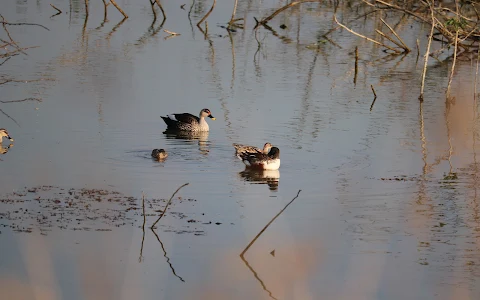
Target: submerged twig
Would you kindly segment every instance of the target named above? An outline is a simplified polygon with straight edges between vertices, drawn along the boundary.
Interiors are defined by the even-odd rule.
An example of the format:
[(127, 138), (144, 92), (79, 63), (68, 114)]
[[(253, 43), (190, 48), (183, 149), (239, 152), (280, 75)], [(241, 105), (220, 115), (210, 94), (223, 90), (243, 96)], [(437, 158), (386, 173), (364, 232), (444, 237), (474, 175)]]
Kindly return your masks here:
[(19, 100), (0, 101), (2, 103), (13, 103), (20, 102), (33, 101), (42, 102), (42, 99), (38, 98), (37, 98), (29, 97), (31, 98), (27, 98)]
[(189, 185), (189, 183), (186, 183), (181, 186), (173, 193), (171, 197), (168, 201), (163, 211), (159, 217), (153, 224), (150, 228), (153, 230), (154, 227), (160, 220), (164, 215), (171, 201), (174, 196), (179, 190), (185, 186)]
[(58, 14), (61, 14), (63, 12), (61, 10), (54, 5), (52, 4), (49, 5), (56, 10), (57, 10)]
[(276, 218), (281, 215), (289, 205), (296, 199), (297, 199), (301, 191), (300, 189), (297, 193), (297, 194), (290, 202), (286, 204), (284, 208), (267, 223), (265, 226), (255, 237), (247, 246), (242, 252), (239, 257), (243, 257), (246, 252), (254, 243), (260, 236), (273, 222)]
[(358, 46), (356, 46), (355, 49), (355, 64), (354, 81), (354, 85), (356, 86), (358, 71)]
[(115, 0), (110, 0), (110, 1), (117, 9), (124, 17), (125, 19), (129, 17), (128, 16), (120, 7), (116, 2)]
[(164, 10), (162, 5), (161, 4), (160, 0), (155, 0), (156, 3), (159, 7), (162, 13), (164, 19), (163, 22), (166, 20), (166, 14)]
[(480, 52), (480, 46), (478, 50), (477, 49), (477, 54), (476, 71), (475, 75), (474, 92), (474, 99), (476, 102), (477, 92), (477, 88), (478, 72), (479, 68)]
[(10, 119), (20, 127), (20, 125), (16, 120), (1, 109), (0, 108), (0, 112), (6, 116), (6, 117)]
[(298, 1), (292, 2), (278, 9), (273, 13), (269, 16), (259, 21), (258, 22), (254, 28), (255, 29), (257, 29), (259, 25), (264, 25), (267, 23), (276, 16), (283, 11), (291, 7), (295, 6), (299, 4), (310, 2), (323, 2), (320, 0), (300, 0), (302, 1)]
[(200, 27), (200, 24), (204, 22), (206, 20), (213, 10), (216, 4), (216, 0), (214, 0), (211, 8), (210, 9), (202, 19), (197, 23), (197, 27)]
[(139, 258), (139, 262), (141, 262), (143, 258), (143, 249), (145, 237), (145, 227), (146, 221), (145, 204), (145, 196), (143, 192), (142, 193), (142, 208), (143, 216), (142, 233), (142, 239), (140, 253)]
[(185, 281), (181, 276), (177, 275), (175, 270), (171, 262), (170, 263), (170, 259), (167, 255), (167, 253), (163, 244), (163, 243), (158, 235), (152, 227), (151, 230), (156, 237), (161, 246), (161, 247), (163, 251), (165, 259), (166, 258), (168, 265), (169, 263), (170, 269), (171, 269), (174, 276), (178, 278), (183, 282), (185, 282)]
[(374, 95), (374, 98), (372, 102), (370, 107), (370, 111), (372, 111), (372, 110), (377, 98), (377, 95), (373, 86), (372, 84), (371, 87), (371, 88)]
[(262, 287), (269, 295), (269, 297), (275, 300), (279, 300), (277, 298), (273, 296), (273, 293), (269, 290), (264, 282), (259, 276), (258, 274), (243, 256), (241, 256), (242, 261), (244, 262), (247, 267), (253, 274), (255, 278), (259, 282)]

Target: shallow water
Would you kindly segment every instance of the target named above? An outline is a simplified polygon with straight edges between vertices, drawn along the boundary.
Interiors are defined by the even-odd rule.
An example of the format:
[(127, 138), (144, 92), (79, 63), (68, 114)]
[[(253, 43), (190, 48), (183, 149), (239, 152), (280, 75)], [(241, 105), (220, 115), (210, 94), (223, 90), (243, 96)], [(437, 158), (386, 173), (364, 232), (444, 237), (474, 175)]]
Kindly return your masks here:
[[(479, 224), (477, 142), (479, 126), (477, 106), (473, 99), (475, 66), (465, 60), (458, 63), (452, 89), (456, 102), (446, 105), (445, 96), (449, 65), (431, 61), (426, 83), (425, 103), (418, 103), (422, 62), (413, 54), (391, 57), (372, 44), (339, 30), (330, 36), (333, 43), (317, 38), (334, 26), (330, 4), (305, 4), (278, 16), (269, 23), (275, 31), (257, 30), (260, 49), (255, 37), (253, 17), (266, 16), (281, 4), (270, 1), (240, 1), (236, 15), (247, 18), (246, 29), (229, 34), (223, 27), (231, 15), (232, 4), (220, 0), (208, 20), (208, 38), (195, 26), (211, 4), (197, 0), (188, 19), (189, 3), (164, 3), (167, 19), (162, 28), (160, 11), (152, 31), (153, 16), (149, 4), (126, 0), (117, 2), (131, 17), (120, 24), (121, 15), (109, 6), (108, 22), (103, 23), (103, 2), (91, 0), (89, 17), (85, 24), (84, 2), (51, 2), (68, 13), (56, 16), (48, 1), (19, 1), (2, 4), (2, 15), (10, 22), (40, 23), (51, 30), (33, 26), (9, 26), (10, 33), (22, 47), (36, 46), (0, 65), (1, 78), (42, 81), (1, 84), (1, 102), (36, 97), (42, 100), (0, 104), (0, 127), (5, 127), (16, 141), (0, 159), (0, 292), (8, 299), (472, 299), (479, 299)], [(243, 164), (234, 155), (232, 142), (261, 146), (267, 141), (280, 148), (282, 164), (278, 172), (244, 172)], [(209, 122), (210, 132), (199, 137), (166, 135), (160, 115), (175, 112), (197, 113), (206, 106), (218, 120)], [(299, 196), (269, 227), (241, 259), (239, 254), (265, 225), (301, 190)], [(420, 25), (406, 21), (398, 30), (413, 49), (417, 37), (410, 33)], [(173, 192), (184, 183), (154, 233), (150, 229)], [(150, 159), (153, 148), (165, 148), (170, 156), (162, 163)], [(359, 72), (354, 85), (354, 46), (359, 46)], [(357, 31), (372, 32), (372, 22), (352, 23)], [(346, 22), (356, 15), (343, 6), (338, 12)], [(143, 232), (142, 192), (145, 198), (146, 228)], [(168, 40), (163, 28), (182, 34)], [(378, 97), (371, 110), (373, 84)]]

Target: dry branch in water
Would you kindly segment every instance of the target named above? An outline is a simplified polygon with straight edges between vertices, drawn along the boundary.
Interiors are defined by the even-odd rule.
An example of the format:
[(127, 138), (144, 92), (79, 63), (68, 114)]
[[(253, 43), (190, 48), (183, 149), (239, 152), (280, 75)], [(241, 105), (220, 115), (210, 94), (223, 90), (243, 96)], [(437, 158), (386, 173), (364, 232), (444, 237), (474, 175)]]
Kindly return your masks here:
[(256, 29), (260, 26), (258, 25), (264, 25), (266, 24), (272, 19), (280, 13), (285, 10), (299, 4), (311, 2), (323, 2), (320, 0), (304, 0), (300, 1), (292, 2), (278, 9), (273, 13), (269, 16), (257, 22), (256, 26), (253, 28)]
[(128, 16), (119, 6), (116, 2), (115, 0), (110, 0), (110, 1), (117, 9), (124, 17), (124, 18), (128, 18)]
[(58, 13), (59, 14), (63, 13), (62, 12), (61, 10), (54, 5), (52, 4), (50, 4), (51, 7), (55, 9)]
[[(166, 14), (164, 10), (162, 5), (161, 4), (160, 0), (155, 0), (155, 2), (160, 9), (162, 13), (164, 19), (162, 23), (165, 22), (166, 18)], [(153, 6), (152, 7), (153, 9)]]
[(243, 258), (244, 255), (248, 250), (260, 236), (273, 222), (276, 218), (282, 214), (291, 203), (293, 203), (294, 200), (297, 199), (301, 191), (300, 189), (297, 193), (297, 194), (290, 202), (286, 204), (284, 208), (267, 223), (266, 225), (255, 237), (247, 246), (242, 252), (239, 256)]
[(369, 41), (386, 48), (395, 52), (396, 53), (400, 53), (402, 52), (397, 49), (393, 48), (383, 43), (379, 42), (375, 40), (360, 34), (350, 29), (344, 25), (340, 23), (336, 17), (336, 15), (334, 15), (334, 21), (340, 26), (353, 34), (363, 38)]
[(211, 8), (210, 9), (204, 17), (197, 23), (197, 27), (200, 27), (201, 23), (202, 23), (206, 20), (213, 10), (216, 4), (216, 0), (214, 0), (214, 1)]
[(174, 196), (179, 190), (185, 186), (189, 185), (189, 183), (186, 183), (181, 186), (173, 193), (171, 197), (168, 201), (165, 207), (165, 208), (159, 217), (153, 224), (150, 228), (152, 229), (153, 232), (154, 227), (160, 220), (164, 215), (171, 201)]

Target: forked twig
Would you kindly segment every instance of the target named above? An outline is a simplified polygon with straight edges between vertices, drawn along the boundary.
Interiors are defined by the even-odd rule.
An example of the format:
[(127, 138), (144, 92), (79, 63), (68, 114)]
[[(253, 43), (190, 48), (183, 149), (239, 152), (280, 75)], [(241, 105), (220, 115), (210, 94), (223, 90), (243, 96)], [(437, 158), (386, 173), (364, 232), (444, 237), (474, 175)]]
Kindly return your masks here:
[(301, 191), (300, 189), (297, 193), (297, 194), (290, 202), (286, 204), (284, 208), (267, 223), (265, 226), (255, 237), (247, 246), (242, 252), (240, 255), (240, 257), (244, 258), (243, 257), (246, 252), (254, 243), (260, 236), (273, 222), (276, 218), (281, 215), (289, 205), (296, 199), (297, 199)]
[(379, 45), (393, 51), (398, 54), (402, 52), (397, 49), (395, 49), (389, 46), (375, 40), (360, 34), (350, 29), (344, 25), (340, 23), (336, 17), (336, 15), (334, 15), (334, 21), (340, 26), (351, 33), (358, 36), (363, 38), (369, 41)]
[(150, 228), (153, 230), (154, 227), (160, 220), (164, 215), (170, 203), (174, 196), (179, 190), (185, 186), (189, 185), (189, 183), (186, 183), (181, 186), (173, 193), (171, 197), (168, 201), (163, 211), (159, 217), (153, 224)]
[(402, 48), (407, 52), (411, 52), (411, 50), (404, 42), (391, 26), (382, 18), (380, 18), (381, 20), (387, 27), (395, 36), (402, 45), (403, 46)]
[(372, 110), (377, 98), (377, 95), (373, 86), (372, 84), (371, 87), (371, 88), (374, 95), (374, 98), (370, 107), (370, 111), (372, 111)]
[(61, 14), (63, 12), (61, 10), (54, 5), (52, 4), (49, 5), (56, 10), (57, 10), (58, 14)]

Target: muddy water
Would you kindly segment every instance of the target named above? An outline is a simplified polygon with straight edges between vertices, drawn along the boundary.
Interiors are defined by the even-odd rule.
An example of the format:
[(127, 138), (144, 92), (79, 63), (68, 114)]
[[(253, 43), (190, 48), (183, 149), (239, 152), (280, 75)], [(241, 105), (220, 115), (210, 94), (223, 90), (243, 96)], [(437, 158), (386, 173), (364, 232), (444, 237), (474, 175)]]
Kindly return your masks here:
[[(10, 33), (22, 47), (39, 46), (0, 65), (2, 79), (30, 80), (0, 85), (2, 102), (34, 97), (42, 100), (1, 104), (0, 126), (8, 129), (15, 141), (0, 158), (0, 290), (5, 299), (431, 299), (478, 299), (480, 262), (477, 145), (479, 125), (477, 107), (473, 99), (475, 68), (465, 60), (458, 64), (452, 92), (456, 101), (444, 103), (449, 64), (432, 61), (426, 83), (426, 99), (422, 106), (418, 102), (421, 68), (415, 53), (404, 56), (389, 56), (373, 45), (341, 30), (330, 35), (332, 42), (317, 38), (333, 27), (331, 6), (306, 4), (272, 20), (273, 33), (260, 28), (255, 39), (253, 18), (270, 14), (280, 3), (251, 1), (239, 3), (238, 16), (247, 18), (247, 29), (228, 34), (222, 27), (231, 16), (232, 4), (220, 0), (208, 21), (207, 39), (195, 25), (211, 5), (197, 0), (188, 18), (191, 3), (164, 3), (168, 18), (161, 29), (161, 15), (151, 28), (153, 17), (149, 4), (126, 0), (118, 2), (131, 17), (124, 22), (111, 6), (104, 24), (102, 1), (92, 1), (86, 24), (83, 2), (52, 1), (66, 13), (55, 16), (49, 2), (16, 1), (2, 4), (2, 15), (9, 21), (39, 23), (49, 28), (9, 26)], [(282, 166), (278, 172), (251, 173), (234, 157), (231, 142), (263, 145), (267, 140), (281, 149)], [(197, 112), (207, 106), (218, 120), (210, 122), (210, 133), (199, 136), (166, 136), (160, 115), (173, 112)], [(301, 189), (300, 197), (264, 232), (242, 259), (238, 256), (252, 239)], [(414, 49), (418, 24), (405, 22), (397, 30)], [(174, 191), (184, 183), (154, 233), (150, 229)], [(165, 148), (171, 155), (162, 163), (149, 157), (152, 148)], [(373, 22), (353, 22), (355, 30), (372, 33)], [(359, 46), (359, 71), (354, 84), (354, 46)], [(338, 11), (345, 23), (356, 15), (343, 6)], [(163, 28), (182, 34), (168, 40)], [(374, 86), (378, 97), (371, 110), (372, 96), (370, 85)], [(142, 192), (145, 206), (145, 230), (143, 230)]]

